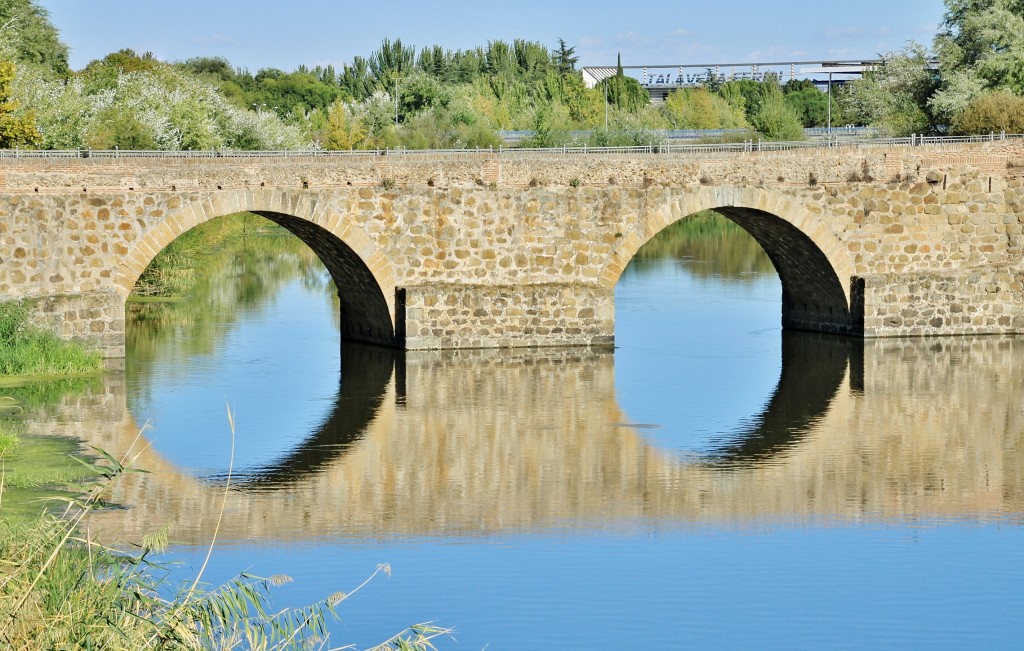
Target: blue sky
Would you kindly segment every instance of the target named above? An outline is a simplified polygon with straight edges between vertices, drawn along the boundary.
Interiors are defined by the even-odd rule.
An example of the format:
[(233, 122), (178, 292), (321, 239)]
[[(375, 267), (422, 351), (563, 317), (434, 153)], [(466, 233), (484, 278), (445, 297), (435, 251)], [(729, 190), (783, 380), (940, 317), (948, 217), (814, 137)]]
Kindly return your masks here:
[(560, 37), (577, 47), (581, 65), (614, 65), (616, 53), (621, 52), (624, 65), (684, 64), (863, 58), (900, 48), (910, 39), (929, 45), (944, 12), (942, 0), (860, 0), (856, 2), (779, 0), (775, 2), (662, 0), (606, 2), (602, 0), (556, 2), (533, 0), (491, 3), (478, 1), (420, 2), (325, 0), (283, 2), (279, 0), (146, 2), (138, 0), (40, 0), (71, 49), (72, 68), (79, 69), (91, 60), (123, 47), (152, 52), (163, 60), (182, 60), (195, 56), (220, 56), (253, 72), (265, 66), (291, 70), (298, 65), (341, 64), (358, 55), (367, 56), (386, 37), (421, 47), (439, 43), (450, 49), (464, 49), (498, 39), (526, 38), (554, 47)]

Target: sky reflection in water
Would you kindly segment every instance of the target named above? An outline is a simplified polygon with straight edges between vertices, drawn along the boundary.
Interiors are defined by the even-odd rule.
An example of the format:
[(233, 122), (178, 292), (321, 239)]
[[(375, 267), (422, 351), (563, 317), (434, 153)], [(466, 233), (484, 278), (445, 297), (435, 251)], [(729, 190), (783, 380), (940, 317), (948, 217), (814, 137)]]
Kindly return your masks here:
[[(237, 482), (228, 497), (227, 518), (209, 580), (223, 580), (242, 570), (292, 574), (297, 582), (279, 590), (279, 603), (305, 603), (356, 585), (382, 561), (395, 569), (346, 603), (335, 643), (371, 644), (412, 622), (431, 620), (458, 627), (458, 648), (577, 648), (1013, 646), (1024, 641), (1024, 478), (1023, 341), (993, 338), (865, 342), (780, 332), (778, 277), (758, 271), (708, 268), (683, 254), (635, 261), (617, 288), (617, 345), (614, 355), (575, 350), (398, 354), (359, 346), (340, 348), (330, 291), (304, 271), (267, 284), (266, 295), (240, 308), (226, 301), (230, 320), (197, 349), (183, 344), (188, 328), (131, 362), (120, 390), (114, 377), (106, 388), (105, 418), (119, 395), (134, 416), (121, 419), (125, 435), (144, 418), (152, 419), (154, 452), (141, 461), (155, 473), (124, 484), (120, 499), (134, 508), (112, 515), (104, 524), (135, 535), (170, 520), (178, 540), (201, 544), (219, 505), (227, 455), (225, 399), (238, 414)], [(175, 554), (197, 567), (202, 548), (185, 546)], [(216, 319), (208, 301), (202, 318)]]

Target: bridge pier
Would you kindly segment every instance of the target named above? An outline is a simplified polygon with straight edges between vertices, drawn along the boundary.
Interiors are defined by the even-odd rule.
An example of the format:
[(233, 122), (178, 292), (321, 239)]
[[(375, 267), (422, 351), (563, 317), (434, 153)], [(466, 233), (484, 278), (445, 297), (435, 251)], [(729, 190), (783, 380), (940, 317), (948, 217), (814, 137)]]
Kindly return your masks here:
[(125, 354), (125, 298), (118, 293), (98, 291), (78, 294), (64, 293), (41, 297), (34, 297), (22, 299), (27, 305), (32, 323), (66, 340), (80, 342), (90, 349), (99, 350), (108, 358), (123, 358)]
[(467, 285), (426, 285), (406, 287), (397, 291), (396, 304), (399, 338), (410, 351), (447, 348), (493, 348), (559, 346), (611, 346), (614, 342), (614, 291), (603, 287), (574, 284), (537, 284), (514, 286)]

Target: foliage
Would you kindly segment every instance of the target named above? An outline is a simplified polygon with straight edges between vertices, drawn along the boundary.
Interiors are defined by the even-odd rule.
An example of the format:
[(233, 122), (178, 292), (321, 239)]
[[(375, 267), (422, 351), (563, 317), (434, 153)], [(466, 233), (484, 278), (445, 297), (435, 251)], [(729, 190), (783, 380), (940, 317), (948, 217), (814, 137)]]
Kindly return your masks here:
[(967, 135), (1006, 132), (1015, 134), (1024, 132), (1024, 98), (1005, 90), (984, 92), (970, 102), (962, 111), (955, 115), (950, 126), (950, 133)]
[(785, 102), (781, 88), (774, 81), (762, 84), (756, 103), (756, 107), (751, 117), (751, 124), (769, 140), (784, 141), (802, 140), (804, 136), (803, 127), (798, 114)]
[(733, 129), (744, 128), (748, 126), (743, 109), (729, 102), (720, 95), (701, 87), (675, 90), (669, 94), (664, 103), (664, 111), (674, 129)]
[(1018, 0), (946, 0), (947, 10), (934, 44), (944, 74), (959, 70), (968, 70), (982, 79), (986, 88), (1003, 88), (1018, 94), (1024, 93), (1024, 5)]
[(607, 91), (608, 101), (611, 105), (629, 112), (635, 112), (650, 104), (650, 96), (637, 80), (624, 75), (620, 56), (618, 62), (616, 75), (612, 76), (601, 81), (599, 85), (602, 91)]
[(79, 345), (61, 340), (54, 335), (30, 325), (28, 308), (22, 303), (14, 301), (1, 301), (0, 306), (0, 376), (46, 376), (68, 374), (91, 373), (100, 370), (100, 353), (87, 351)]
[(784, 101), (798, 116), (803, 127), (818, 127), (825, 126), (828, 122), (828, 96), (813, 86), (793, 91), (785, 92)]
[(50, 24), (48, 11), (32, 0), (0, 0), (0, 48), (0, 59), (9, 57), (16, 62), (37, 68), (50, 77), (67, 75), (69, 71), (67, 46), (60, 40), (58, 31)]
[(368, 134), (355, 108), (338, 99), (330, 108), (321, 139), (321, 143), (326, 150), (347, 150), (362, 149), (367, 140)]
[(36, 107), (44, 148), (98, 147), (153, 148), (177, 150), (226, 148), (249, 149), (295, 149), (308, 146), (300, 129), (285, 124), (272, 112), (242, 110), (219, 94), (213, 85), (165, 64), (154, 64), (146, 69), (126, 72), (120, 67), (124, 61), (134, 60), (131, 51), (123, 51), (105, 63), (94, 62), (86, 72), (67, 83), (48, 81), (40, 75), (28, 75), (17, 85), (17, 95), (27, 104)]
[(35, 114), (30, 111), (23, 112), (19, 110), (20, 102), (12, 98), (12, 83), (15, 78), (15, 65), (8, 61), (0, 61), (0, 149), (39, 145), (43, 140), (35, 124)]
[[(168, 650), (217, 649), (302, 649), (325, 646), (327, 639), (327, 617), (336, 615), (336, 607), (379, 573), (391, 571), (385, 564), (351, 593), (337, 592), (305, 608), (271, 611), (268, 593), (291, 579), (281, 575), (265, 578), (244, 574), (214, 589), (201, 583), (203, 569), (190, 585), (176, 588), (168, 583), (166, 568), (151, 559), (167, 545), (166, 530), (146, 537), (137, 552), (115, 549), (95, 542), (88, 529), (88, 516), (103, 505), (109, 483), (131, 470), (129, 457), (118, 459), (98, 450), (98, 461), (82, 463), (97, 478), (83, 499), (67, 499), (67, 508), (59, 518), (47, 513), (29, 524), (14, 524), (0, 519), (0, 636), (5, 647), (24, 649), (149, 649)], [(432, 649), (432, 639), (449, 631), (421, 624), (390, 638), (376, 648)]]
[(932, 128), (932, 120), (926, 110), (928, 101), (938, 87), (938, 82), (930, 67), (927, 53), (923, 47), (911, 42), (904, 50), (888, 54), (878, 68), (847, 84), (841, 97), (843, 109), (854, 123), (874, 126), (891, 135), (903, 136), (915, 133), (924, 133)]

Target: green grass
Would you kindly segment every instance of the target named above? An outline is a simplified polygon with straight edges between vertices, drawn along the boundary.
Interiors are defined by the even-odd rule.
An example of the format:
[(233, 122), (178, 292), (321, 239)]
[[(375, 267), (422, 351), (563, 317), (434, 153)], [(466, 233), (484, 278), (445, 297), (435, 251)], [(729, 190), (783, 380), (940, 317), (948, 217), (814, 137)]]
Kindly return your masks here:
[(102, 362), (99, 352), (85, 350), (81, 345), (61, 340), (55, 335), (32, 326), (29, 321), (28, 309), (24, 303), (15, 301), (0, 302), (0, 376), (34, 376), (39, 377), (94, 373), (100, 370)]
[[(265, 578), (244, 574), (213, 589), (201, 583), (202, 569), (190, 586), (171, 586), (166, 567), (151, 559), (167, 545), (166, 531), (148, 537), (136, 549), (110, 548), (85, 535), (89, 516), (101, 503), (108, 483), (131, 469), (100, 451), (98, 461), (85, 470), (98, 479), (84, 498), (68, 500), (68, 508), (58, 516), (46, 513), (27, 522), (8, 519), (6, 499), (0, 503), (0, 647), (30, 651), (54, 649), (154, 650), (233, 649), (270, 650), (336, 648), (327, 644), (327, 617), (336, 615), (336, 608), (371, 579), (365, 581), (347, 594), (339, 591), (305, 608), (271, 609), (269, 598), (271, 588), (291, 581), (285, 575)], [(391, 637), (375, 648), (420, 650), (433, 649), (432, 639), (449, 631), (419, 624)], [(391, 568), (379, 565), (372, 577)]]
[[(67, 438), (25, 435), (23, 423), (15, 417), (0, 417), (0, 488), (2, 501), (0, 514), (5, 519), (15, 522), (28, 522), (38, 517), (41, 512), (56, 505), (55, 499), (70, 497), (81, 492), (83, 482), (93, 479), (94, 475), (72, 456), (82, 456), (78, 443)], [(11, 403), (0, 397), (0, 409)]]

